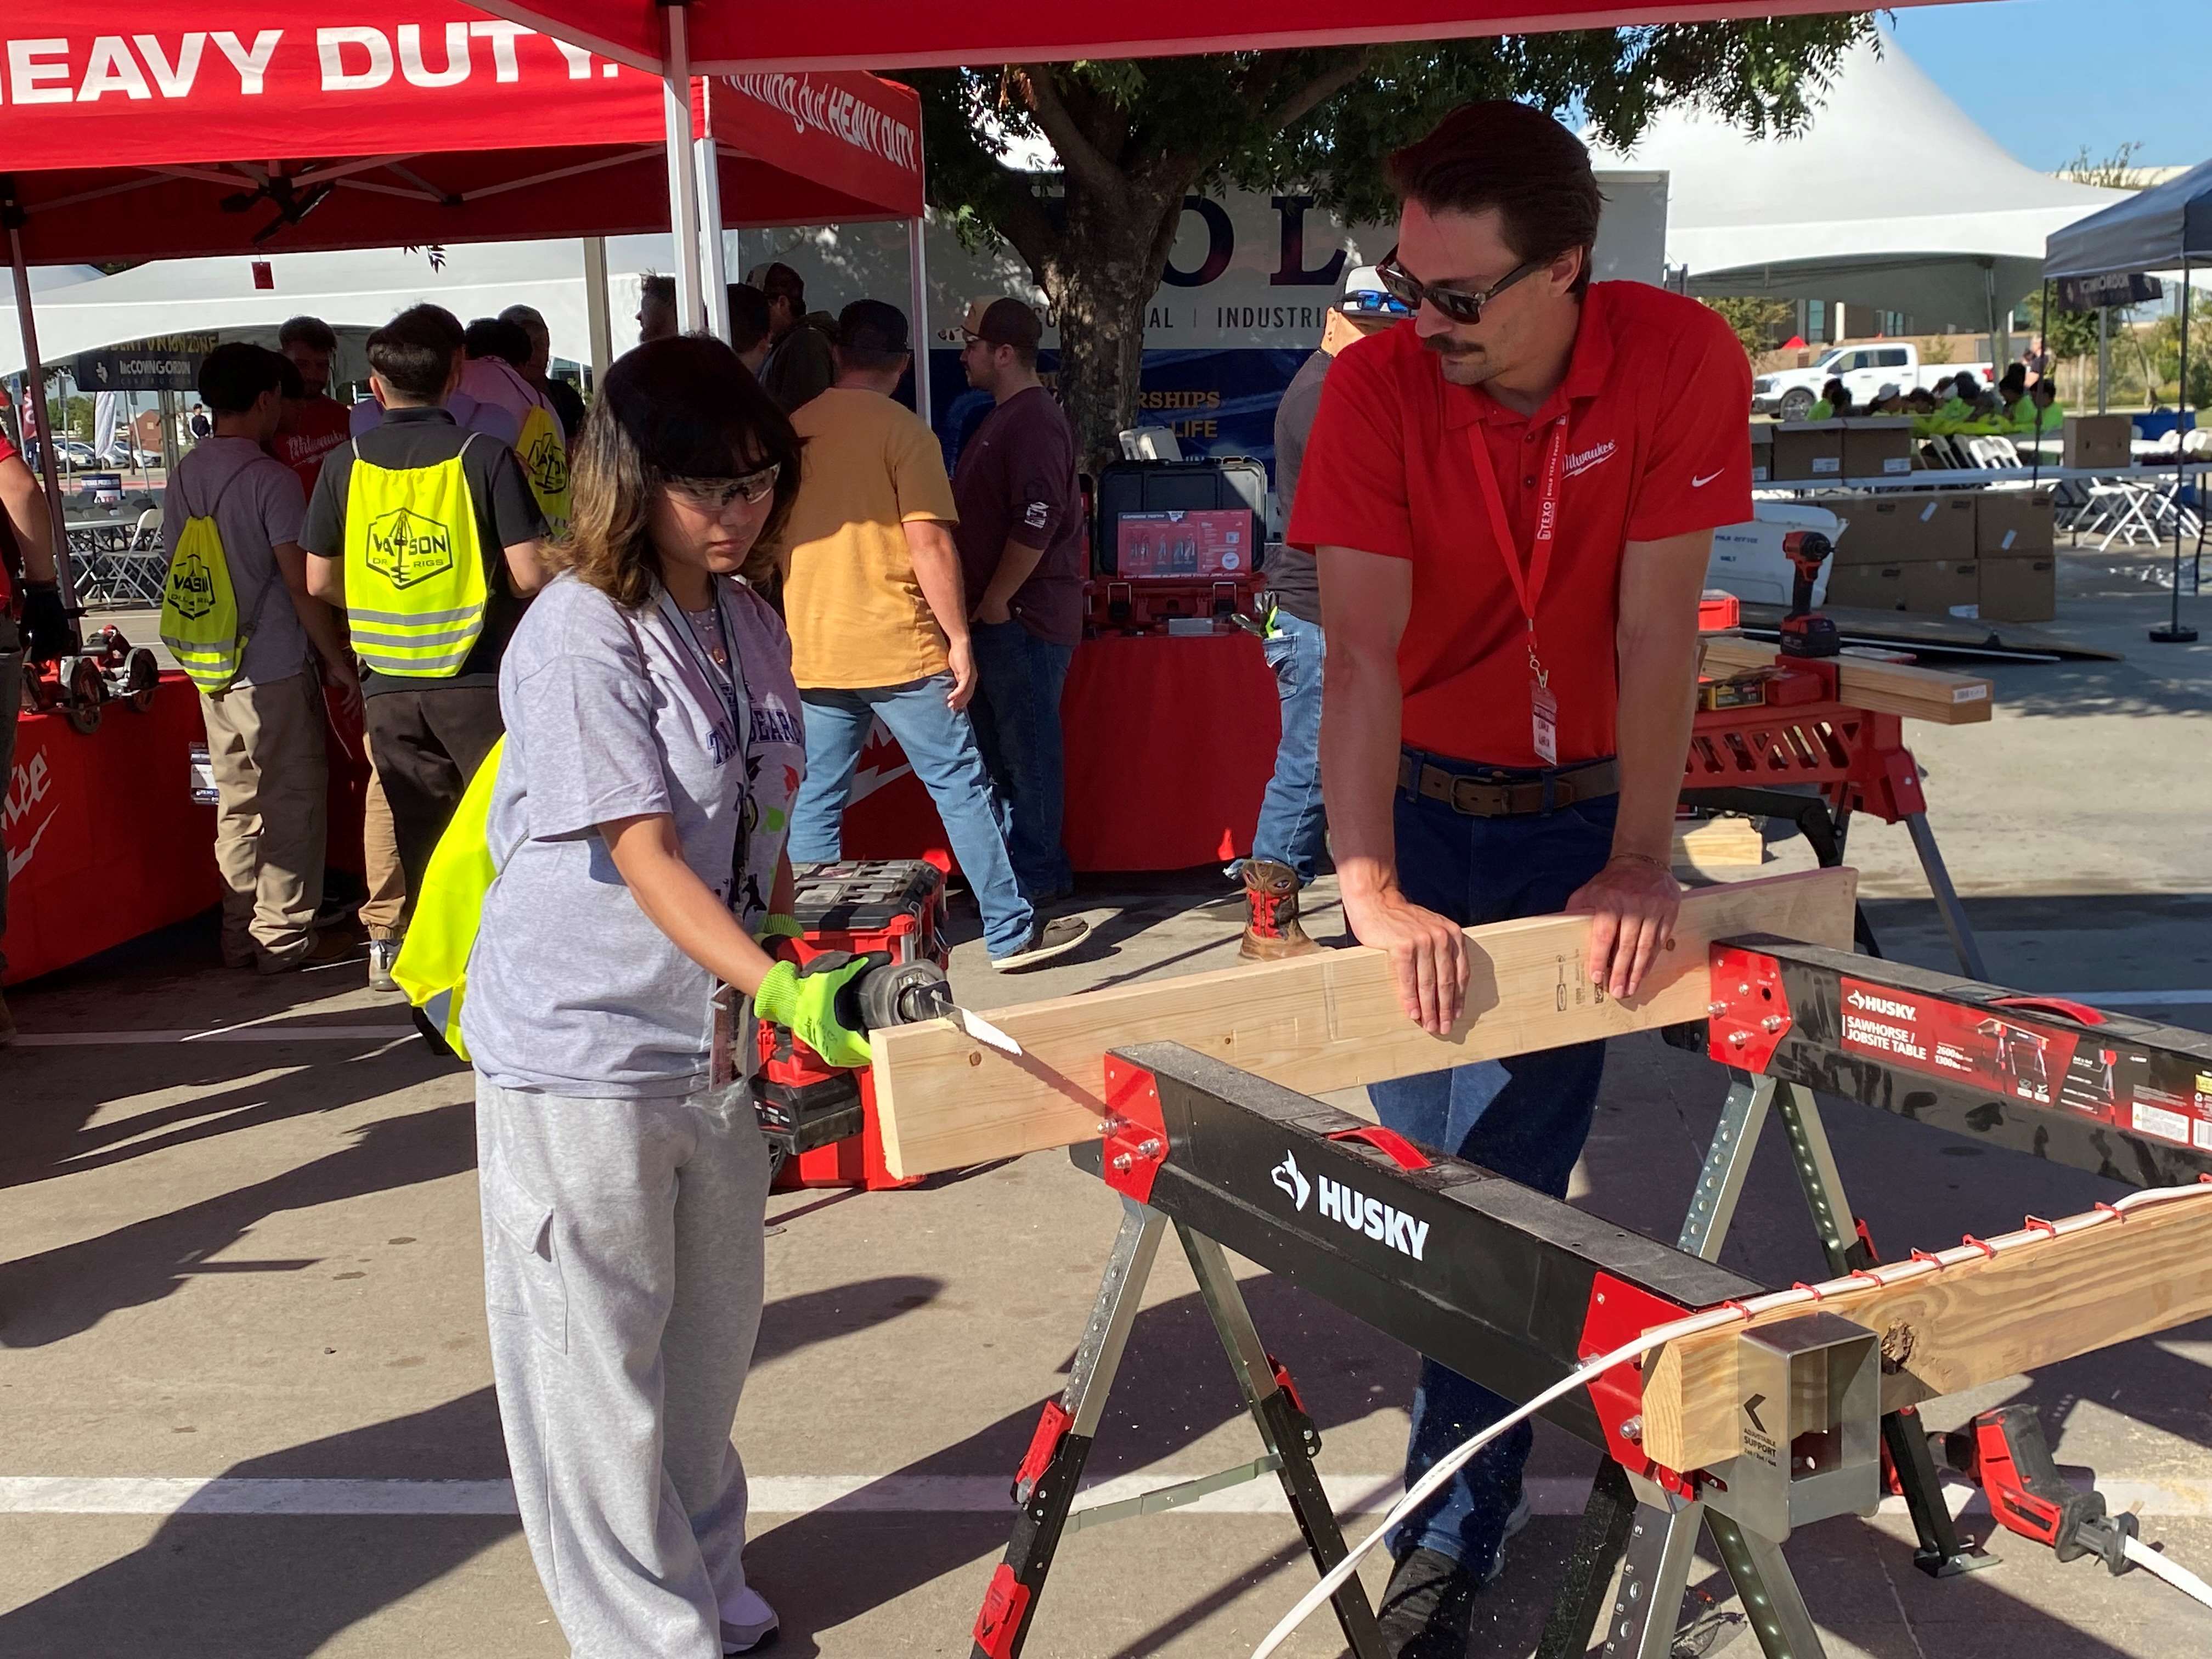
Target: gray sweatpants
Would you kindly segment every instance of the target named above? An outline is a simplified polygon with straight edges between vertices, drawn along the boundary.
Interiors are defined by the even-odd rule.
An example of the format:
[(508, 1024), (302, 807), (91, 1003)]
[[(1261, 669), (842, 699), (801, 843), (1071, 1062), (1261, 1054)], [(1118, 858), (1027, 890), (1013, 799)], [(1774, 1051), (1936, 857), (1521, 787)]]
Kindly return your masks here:
[(720, 1615), (744, 1588), (746, 1480), (729, 1434), (755, 1344), (763, 1291), (763, 1238), (769, 1157), (744, 1087), (659, 1101), (585, 1099), (505, 1090), (477, 1078), (477, 1121), (490, 1346), (505, 1440), (526, 1538), (541, 1579), (576, 1659), (721, 1659)]

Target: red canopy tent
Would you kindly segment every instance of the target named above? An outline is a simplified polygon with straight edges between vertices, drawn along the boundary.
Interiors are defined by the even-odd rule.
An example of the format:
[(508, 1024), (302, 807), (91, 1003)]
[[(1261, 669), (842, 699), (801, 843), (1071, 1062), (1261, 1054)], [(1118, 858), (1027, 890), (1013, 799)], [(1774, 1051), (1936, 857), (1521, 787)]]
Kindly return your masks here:
[[(669, 227), (670, 155), (685, 155), (681, 196), (706, 208), (678, 228), (678, 265), (711, 278), (691, 315), (721, 330), (720, 228), (921, 217), (923, 202), (918, 99), (910, 88), (855, 71), (695, 83), (672, 101), (664, 79), (450, 0), (394, 8), (389, 0), (331, 11), (308, 26), (289, 0), (140, 0), (125, 15), (71, 0), (10, 24), (0, 59), (0, 215), (6, 224), (27, 360), (38, 372), (28, 264), (638, 233)], [(52, 445), (40, 444), (51, 491)]]

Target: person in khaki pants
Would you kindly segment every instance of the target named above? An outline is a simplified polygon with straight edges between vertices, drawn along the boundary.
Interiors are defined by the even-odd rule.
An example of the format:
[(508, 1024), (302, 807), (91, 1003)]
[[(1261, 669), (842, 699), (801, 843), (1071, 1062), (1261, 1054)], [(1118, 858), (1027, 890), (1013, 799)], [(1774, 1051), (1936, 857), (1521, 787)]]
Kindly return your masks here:
[(391, 974), (402, 939), (406, 885), (390, 806), (376, 769), (374, 752), (364, 734), (363, 750), (371, 767), (364, 797), (363, 833), (364, 876), (367, 895), (356, 914), (369, 940), (368, 985), (372, 990), (393, 993), (398, 989)]
[(200, 696), (218, 802), (215, 855), (224, 881), (222, 949), (225, 964), (276, 974), (342, 959), (353, 947), (343, 935), (316, 935), (313, 922), (322, 899), (327, 817), (323, 684), (329, 684), (357, 709), (360, 687), (348, 645), (332, 612), (306, 593), (306, 556), (297, 544), (306, 506), (297, 476), (265, 450), (282, 416), (283, 358), (264, 348), (237, 343), (219, 347), (204, 360), (198, 387), (216, 426), (181, 461), (166, 486), (163, 537), (173, 557), (190, 518), (213, 517), (235, 594), (243, 645), (238, 674), (222, 691)]

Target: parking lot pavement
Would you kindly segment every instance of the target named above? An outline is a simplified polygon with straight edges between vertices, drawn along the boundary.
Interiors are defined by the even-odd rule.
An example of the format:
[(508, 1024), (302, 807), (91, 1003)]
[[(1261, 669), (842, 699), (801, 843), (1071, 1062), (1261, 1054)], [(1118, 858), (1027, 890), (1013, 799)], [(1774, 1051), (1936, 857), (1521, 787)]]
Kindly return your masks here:
[[(212, 929), (193, 924), (9, 995), (31, 1046), (0, 1056), (0, 1659), (416, 1658), (552, 1659), (564, 1652), (512, 1516), (483, 1340), (471, 1120), (465, 1077), (423, 1054), (393, 1005), (363, 990), (358, 962), (273, 981), (216, 969)], [(783, 1652), (853, 1659), (960, 1654), (1009, 1525), (1004, 1486), (1072, 1356), (1118, 1218), (1113, 1197), (1056, 1152), (884, 1193), (789, 1192), (772, 1200), (763, 1346), (736, 1426), (756, 1491), (750, 1572), (786, 1617)], [(1910, 737), (1929, 769), (1930, 812), (1997, 978), (2031, 988), (2163, 998), (2130, 1009), (2203, 1030), (2212, 1019), (2212, 896), (2201, 828), (2212, 816), (2204, 745), (2208, 659), (2132, 646), (2122, 665), (2000, 668), (1995, 722)], [(1804, 1528), (1787, 1547), (1833, 1659), (2182, 1659), (2212, 1649), (2212, 1616), (2139, 1572), (2121, 1579), (2004, 1538), (1991, 1571), (1938, 1584), (1911, 1569), (1907, 1523), (1887, 1514)], [(1246, 1653), (1310, 1577), (1272, 1486), (1252, 1486), (1191, 1512), (1084, 1531), (1064, 1547), (1027, 1653), (1037, 1659)], [(2212, 1331), (2201, 1327), (2050, 1368), (1928, 1409), (1936, 1429), (2002, 1399), (2038, 1402), (2060, 1461), (2146, 1507), (2143, 1528), (2185, 1565), (2212, 1571)], [(1839, 1103), (1827, 1115), (1843, 1176), (1878, 1240), (1894, 1254), (2086, 1206), (2113, 1193), (2095, 1179)], [(1188, 1273), (1164, 1252), (1091, 1461), (1097, 1479), (1143, 1482), (1244, 1462), (1258, 1451)], [(1393, 1490), (1414, 1360), (1352, 1318), (1244, 1267), (1258, 1328), (1294, 1373), (1326, 1439), (1321, 1468), (1354, 1531), (1370, 1524)], [(1671, 1239), (1722, 1101), (1720, 1072), (1645, 1035), (1616, 1042), (1574, 1201), (1628, 1226)], [(956, 954), (955, 983), (976, 1006), (1231, 964), (1239, 915), (1226, 883), (1203, 873), (1087, 884), (1076, 901), (1100, 926), (1077, 957), (1015, 982), (988, 975), (971, 941)], [(1537, 1514), (1482, 1611), (1477, 1653), (1526, 1654), (1570, 1547), (1592, 1453), (1545, 1430), (1531, 1469)], [(1772, 1145), (1753, 1170), (1723, 1261), (1770, 1283), (1813, 1275), (1820, 1264), (1786, 1160)], [(1941, 965), (1948, 950), (1899, 830), (1863, 823), (1854, 839), (1875, 929), (1890, 955)], [(2107, 592), (2093, 573), (2072, 603), (2118, 639), (2160, 596)], [(1703, 1652), (1757, 1650), (1708, 1559)], [(279, 1041), (117, 1040), (257, 1022)], [(1286, 1650), (1313, 1656), (1342, 1650), (1324, 1615)], [(1341, 932), (1328, 882), (1311, 896), (1317, 935)]]

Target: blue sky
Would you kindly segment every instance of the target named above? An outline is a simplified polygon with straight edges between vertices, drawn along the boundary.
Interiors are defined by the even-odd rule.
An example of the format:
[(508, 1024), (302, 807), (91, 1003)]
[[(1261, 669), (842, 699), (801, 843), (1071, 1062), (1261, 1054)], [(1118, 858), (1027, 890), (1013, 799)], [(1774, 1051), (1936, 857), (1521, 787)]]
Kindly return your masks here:
[(2212, 9), (2201, 0), (1975, 0), (1974, 3), (1900, 6), (1887, 19), (1902, 47), (1966, 112), (2022, 161), (2045, 171), (2064, 167), (2085, 143), (2094, 160), (2106, 157), (2124, 142), (2141, 142), (2140, 164), (2192, 165), (2212, 156)]

